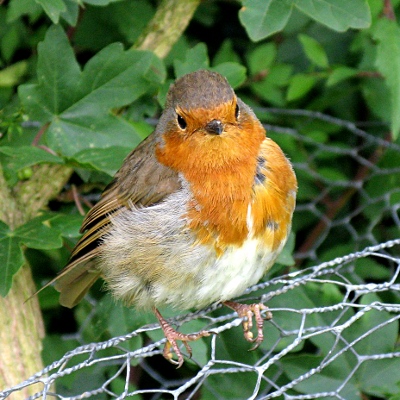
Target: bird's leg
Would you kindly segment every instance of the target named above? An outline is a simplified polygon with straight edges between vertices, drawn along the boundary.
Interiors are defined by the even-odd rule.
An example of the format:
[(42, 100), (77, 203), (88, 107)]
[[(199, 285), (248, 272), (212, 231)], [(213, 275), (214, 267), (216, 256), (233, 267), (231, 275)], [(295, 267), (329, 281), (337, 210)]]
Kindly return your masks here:
[[(183, 365), (183, 356), (177, 344), (176, 340), (182, 341), (188, 353), (190, 358), (192, 354), (191, 348), (187, 342), (197, 340), (203, 337), (209, 336), (214, 332), (205, 331), (201, 331), (195, 334), (184, 334), (173, 329), (168, 323), (162, 316), (158, 310), (154, 306), (153, 310), (159, 322), (162, 329), (167, 340), (163, 351), (163, 355), (165, 359), (174, 364), (179, 368)], [(171, 350), (171, 346), (177, 356), (178, 361), (173, 360), (173, 355)]]
[[(269, 309), (263, 303), (248, 304), (243, 304), (231, 301), (224, 301), (223, 304), (237, 312), (238, 316), (241, 318), (245, 318), (242, 323), (243, 324), (244, 336), (246, 340), (256, 344), (249, 350), (254, 350), (259, 347), (262, 342), (264, 337), (263, 332), (263, 326), (264, 320), (268, 320), (272, 318), (272, 312), (267, 311), (264, 318), (261, 314), (261, 311)], [(251, 330), (253, 326), (253, 314), (254, 316), (257, 328), (257, 337), (253, 339), (253, 334)]]

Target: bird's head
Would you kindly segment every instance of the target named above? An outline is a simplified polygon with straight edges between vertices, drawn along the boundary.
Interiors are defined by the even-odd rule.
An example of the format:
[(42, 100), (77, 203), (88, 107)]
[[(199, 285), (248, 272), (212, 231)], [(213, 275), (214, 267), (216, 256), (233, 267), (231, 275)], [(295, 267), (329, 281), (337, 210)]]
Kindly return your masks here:
[(156, 130), (159, 139), (157, 155), (161, 162), (179, 171), (185, 172), (187, 168), (213, 169), (224, 168), (250, 156), (256, 157), (261, 143), (265, 136), (265, 131), (251, 109), (239, 99), (225, 78), (218, 73), (205, 70), (200, 70), (181, 77), (170, 87), (167, 97), (166, 106)]

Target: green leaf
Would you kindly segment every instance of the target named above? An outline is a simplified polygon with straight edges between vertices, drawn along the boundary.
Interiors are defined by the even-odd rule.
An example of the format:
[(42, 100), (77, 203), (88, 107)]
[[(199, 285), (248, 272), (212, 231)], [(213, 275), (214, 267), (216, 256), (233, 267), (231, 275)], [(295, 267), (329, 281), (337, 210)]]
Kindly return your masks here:
[(62, 241), (60, 235), (55, 234), (54, 230), (51, 228), (50, 221), (47, 215), (39, 217), (33, 219), (25, 224), (19, 227), (13, 232), (14, 236), (19, 243), (22, 243), (31, 248), (40, 249), (51, 249), (58, 248), (62, 246)]
[(334, 68), (332, 72), (329, 76), (326, 82), (327, 86), (332, 86), (336, 84), (352, 77), (356, 76), (358, 72), (356, 69), (345, 66), (339, 66)]
[(175, 60), (173, 64), (174, 66), (175, 76), (178, 78), (184, 75), (195, 71), (199, 69), (208, 69), (209, 65), (209, 60), (207, 52), (207, 46), (203, 43), (199, 43), (187, 52), (184, 61), (179, 60)]
[(240, 64), (241, 60), (237, 53), (236, 53), (234, 49), (233, 42), (231, 39), (226, 39), (222, 44), (215, 55), (213, 59), (213, 65), (217, 65), (226, 62), (234, 62)]
[[(11, 287), (13, 276), (25, 262), (21, 245), (36, 249), (51, 249), (60, 248), (63, 242), (61, 236), (63, 236), (62, 230), (66, 227), (70, 230), (69, 224), (74, 221), (76, 227), (76, 218), (67, 217), (60, 215), (55, 215), (47, 213), (37, 217), (20, 226), (13, 231), (4, 223), (0, 220), (0, 296), (6, 296)], [(67, 224), (65, 218), (70, 219)]]
[(288, 84), (291, 76), (293, 67), (291, 65), (283, 64), (272, 65), (267, 74), (261, 81), (258, 81), (251, 83), (251, 87), (254, 92), (263, 99), (275, 105), (280, 106), (285, 106), (285, 100), (282, 88)]
[(334, 30), (342, 32), (350, 28), (360, 29), (369, 27), (371, 23), (371, 19), (370, 12), (367, 0), (305, 0), (299, 1), (293, 0), (292, 4), (311, 18), (325, 25)]
[(105, 149), (98, 148), (94, 149), (87, 149), (75, 154), (74, 156), (74, 160), (79, 163), (86, 168), (98, 170), (106, 173), (112, 177), (120, 167), (125, 157), (131, 152), (132, 148), (123, 147), (117, 146), (111, 146)]
[(312, 63), (321, 68), (327, 68), (329, 65), (327, 54), (321, 44), (313, 38), (307, 35), (303, 34), (299, 34), (298, 37), (300, 42), (307, 57)]
[(381, 19), (377, 23), (373, 32), (374, 39), (378, 42), (376, 58), (376, 66), (378, 70), (385, 78), (387, 86), (390, 90), (391, 110), (391, 119), (390, 123), (394, 140), (398, 137), (400, 130), (400, 38), (400, 29), (396, 22), (385, 19)]
[(14, 21), (24, 15), (29, 15), (31, 18), (31, 20), (36, 20), (43, 11), (42, 7), (34, 0), (10, 0), (8, 5), (7, 16), (7, 22), (9, 23)]
[(20, 81), (27, 71), (28, 67), (28, 63), (25, 61), (21, 61), (7, 67), (0, 71), (0, 87), (11, 87), (17, 85)]
[[(399, 324), (397, 320), (389, 324), (387, 323), (392, 317), (387, 311), (371, 309), (358, 319), (347, 329), (343, 333), (344, 339), (349, 343), (356, 341), (353, 347), (356, 352), (361, 355), (367, 355), (389, 353), (395, 350)], [(366, 305), (380, 301), (379, 297), (373, 292), (362, 297), (360, 302), (362, 305)], [(363, 378), (362, 367), (360, 373), (360, 378)], [(373, 329), (379, 326), (380, 324), (382, 326), (378, 329)], [(365, 335), (368, 331), (370, 333)], [(364, 338), (359, 340), (362, 336)]]
[(250, 53), (248, 57), (248, 64), (252, 75), (256, 74), (262, 71), (267, 71), (273, 64), (276, 58), (277, 54), (277, 47), (275, 43), (268, 43), (257, 46), (254, 50), (253, 49)]
[(37, 68), (38, 84), (29, 84), (20, 86), (19, 91), (21, 100), (25, 106), (29, 115), (33, 119), (38, 120), (44, 123), (51, 121), (55, 115), (60, 115), (68, 106), (74, 102), (75, 93), (68, 89), (79, 81), (81, 72), (73, 52), (63, 31), (59, 26), (52, 26), (47, 32), (45, 40), (38, 45), (38, 63)]
[(382, 79), (368, 79), (362, 81), (362, 92), (365, 99), (368, 105), (368, 108), (372, 114), (375, 118), (377, 117), (384, 121), (387, 121), (389, 125), (392, 118), (392, 94), (389, 87), (387, 85), (383, 84)]
[(321, 176), (321, 177), (326, 179), (330, 181), (347, 182), (349, 179), (344, 173), (343, 171), (339, 170), (333, 165), (332, 167), (323, 167), (318, 170), (318, 172)]
[(227, 78), (228, 81), (233, 88), (240, 86), (246, 79), (246, 68), (239, 64), (232, 62), (227, 62), (215, 66), (211, 70), (218, 72)]
[(361, 383), (360, 388), (364, 393), (368, 393), (381, 399), (387, 398), (388, 393), (398, 393), (397, 399), (400, 400), (400, 358), (387, 358), (389, 359), (375, 360), (368, 360), (362, 364), (362, 366), (359, 372)]
[(78, 20), (79, 12), (79, 5), (77, 1), (73, 0), (64, 0), (66, 8), (66, 10), (65, 11), (61, 13), (61, 16), (69, 25), (76, 26)]
[(59, 20), (60, 14), (66, 11), (66, 6), (62, 0), (34, 0), (39, 4), (40, 4), (46, 13), (55, 25), (56, 24), (57, 24)]
[[(319, 393), (335, 392), (341, 387), (340, 395), (347, 400), (360, 400), (358, 388), (351, 379), (342, 389), (343, 382), (346, 382), (352, 370), (348, 364), (344, 362), (344, 357), (340, 356), (336, 362), (328, 365), (319, 372), (311, 375), (305, 379), (299, 380), (301, 381), (292, 388), (299, 392), (312, 395)], [(323, 362), (324, 357), (304, 354), (292, 356), (290, 355), (281, 360), (284, 371), (293, 382), (303, 375), (307, 376), (313, 369), (318, 367)]]
[(14, 170), (19, 170), (31, 166), (42, 163), (54, 163), (61, 164), (65, 162), (61, 158), (49, 153), (42, 149), (37, 147), (29, 146), (12, 147), (4, 146), (0, 146), (0, 152), (7, 155), (11, 157), (10, 163)]
[(293, 101), (301, 98), (304, 96), (313, 88), (317, 81), (316, 77), (305, 74), (301, 73), (294, 75), (291, 79), (287, 94), (287, 101)]
[[(106, 6), (96, 7), (87, 7), (80, 21), (74, 36), (74, 43), (77, 48), (83, 48), (89, 50), (98, 51), (103, 48), (112, 43), (121, 42), (130, 44), (135, 42), (151, 18), (154, 14), (153, 4), (147, 0), (128, 0), (122, 1), (120, 0)], [(85, 0), (85, 4), (89, 3)]]
[(121, 0), (85, 0), (85, 3), (97, 6), (105, 6), (111, 3), (117, 2)]
[(47, 223), (50, 227), (60, 234), (63, 238), (76, 238), (81, 236), (80, 228), (83, 220), (83, 216), (79, 214), (67, 214), (69, 215), (59, 214), (55, 215), (51, 213), (46, 213), (48, 214), (44, 214), (44, 218), (48, 217)]
[(252, 398), (253, 391), (256, 384), (256, 378), (255, 374), (244, 370), (240, 372), (240, 375), (236, 374), (229, 374), (221, 372), (220, 374), (210, 374), (207, 380), (208, 385), (203, 385), (201, 397), (203, 400), (222, 399), (247, 399)]
[(1, 264), (0, 271), (0, 295), (5, 297), (11, 288), (13, 275), (17, 272), (24, 262), (23, 255), (18, 242), (15, 239), (13, 233), (6, 224), (0, 221), (0, 260)]
[(244, 27), (251, 40), (258, 41), (263, 39), (281, 30), (286, 26), (292, 11), (292, 6), (289, 1), (285, 0), (242, 0), (242, 7), (239, 13), (239, 20)]
[(112, 44), (103, 49), (87, 63), (82, 73), (65, 35), (60, 26), (53, 26), (48, 31), (44, 40), (39, 46), (38, 75), (38, 83), (22, 85), (19, 89), (20, 98), (31, 118), (45, 123), (50, 122), (46, 135), (47, 144), (54, 150), (69, 157), (80, 151), (90, 148), (104, 148), (112, 146), (120, 146), (121, 142), (128, 147), (134, 148), (142, 139), (133, 125), (124, 119), (109, 112), (114, 108), (121, 107), (134, 101), (147, 92), (154, 92), (166, 76), (162, 62), (151, 52), (131, 50), (124, 51), (121, 44)]

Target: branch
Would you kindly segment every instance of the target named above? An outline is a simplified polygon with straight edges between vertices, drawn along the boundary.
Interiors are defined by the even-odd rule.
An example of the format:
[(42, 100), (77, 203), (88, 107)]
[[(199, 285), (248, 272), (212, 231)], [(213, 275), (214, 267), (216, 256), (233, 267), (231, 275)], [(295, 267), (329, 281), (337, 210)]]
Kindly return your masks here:
[(163, 58), (167, 55), (172, 47), (186, 28), (192, 18), (195, 11), (201, 0), (162, 0), (153, 18), (148, 25), (133, 47), (142, 50), (152, 50), (158, 57)]

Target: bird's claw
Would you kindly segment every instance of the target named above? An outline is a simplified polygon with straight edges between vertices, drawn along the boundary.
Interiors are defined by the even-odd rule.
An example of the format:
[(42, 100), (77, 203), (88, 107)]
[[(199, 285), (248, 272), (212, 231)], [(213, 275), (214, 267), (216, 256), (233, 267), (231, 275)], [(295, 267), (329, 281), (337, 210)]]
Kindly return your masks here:
[[(183, 355), (177, 343), (178, 340), (182, 342), (184, 345), (190, 359), (192, 355), (192, 350), (187, 341), (194, 341), (204, 337), (210, 336), (210, 334), (214, 334), (216, 332), (202, 331), (195, 334), (184, 334), (177, 331), (168, 325), (167, 327), (163, 327), (164, 333), (167, 341), (164, 347), (163, 354), (164, 358), (179, 368), (183, 365), (184, 360)], [(174, 360), (172, 350), (174, 351), (179, 361)]]
[[(197, 340), (203, 337), (211, 336), (209, 334), (215, 334), (215, 332), (203, 330), (197, 333), (193, 334), (185, 334), (177, 331), (170, 326), (167, 322), (161, 315), (157, 309), (154, 309), (155, 314), (158, 319), (167, 341), (164, 347), (163, 354), (164, 358), (168, 361), (175, 365), (179, 368), (183, 365), (184, 359), (183, 355), (176, 341), (180, 341), (184, 344), (190, 359), (192, 355), (192, 350), (188, 342)], [(179, 361), (174, 360), (172, 350), (174, 351)]]
[[(263, 326), (264, 320), (268, 320), (272, 318), (272, 314), (265, 305), (261, 303), (247, 304), (243, 304), (235, 302), (230, 301), (226, 301), (224, 304), (235, 311), (236, 311), (239, 317), (244, 319), (242, 323), (245, 338), (248, 342), (255, 343), (253, 347), (248, 351), (252, 351), (258, 348), (262, 342), (264, 338), (263, 331)], [(253, 316), (256, 323), (257, 331), (257, 336), (255, 339), (252, 332), (253, 324)], [(267, 310), (264, 318), (261, 313), (261, 312)]]

